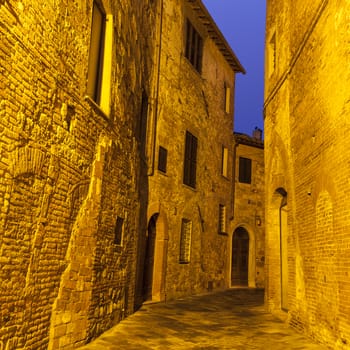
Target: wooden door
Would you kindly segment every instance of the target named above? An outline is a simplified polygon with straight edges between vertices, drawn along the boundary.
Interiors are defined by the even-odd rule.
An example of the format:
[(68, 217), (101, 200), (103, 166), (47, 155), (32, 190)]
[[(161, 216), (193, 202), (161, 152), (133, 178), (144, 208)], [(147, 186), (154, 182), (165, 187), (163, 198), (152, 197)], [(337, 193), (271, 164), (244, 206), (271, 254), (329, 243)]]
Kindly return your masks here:
[(231, 282), (232, 285), (244, 286), (248, 286), (248, 276), (249, 254), (249, 236), (247, 231), (243, 228), (238, 228), (234, 233), (232, 241), (232, 259)]
[(146, 241), (146, 246), (144, 266), (143, 283), (143, 299), (144, 301), (152, 299), (152, 291), (153, 277), (154, 261), (154, 257), (156, 237), (156, 218), (154, 215), (150, 220), (148, 227)]

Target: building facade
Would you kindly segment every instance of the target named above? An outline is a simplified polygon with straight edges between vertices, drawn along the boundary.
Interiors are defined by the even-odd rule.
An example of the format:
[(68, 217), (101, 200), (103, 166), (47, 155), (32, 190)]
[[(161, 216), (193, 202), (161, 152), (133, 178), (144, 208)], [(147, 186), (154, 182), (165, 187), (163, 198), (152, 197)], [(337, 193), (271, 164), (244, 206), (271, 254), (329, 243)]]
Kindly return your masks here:
[(72, 349), (87, 343), (131, 313), (145, 300), (161, 300), (229, 285), (229, 267), (227, 263), (229, 223), (227, 217), (233, 207), (231, 188), (234, 77), (244, 70), (201, 2), (185, 0), (145, 0), (134, 2), (125, 0), (51, 1), (10, 1), (0, 2), (0, 75), (0, 322), (0, 349)]
[(153, 49), (153, 27), (146, 25), (156, 17), (153, 1), (64, 1), (22, 1), (0, 2), (0, 59), (0, 195), (0, 349), (71, 349), (79, 346), (94, 338), (134, 310), (137, 246), (140, 209), (146, 200), (138, 190), (142, 176), (140, 160), (140, 121), (143, 91), (149, 90), (152, 83)]
[(266, 301), (270, 310), (288, 319), (290, 324), (334, 349), (350, 349), (350, 286), (349, 281), (350, 265), (349, 174), (350, 147), (348, 135), (350, 127), (349, 83), (350, 79), (349, 60), (349, 23), (350, 9), (347, 1), (281, 1), (269, 0), (267, 5), (265, 110), (266, 194), (266, 270), (267, 274)]
[(235, 287), (244, 286), (264, 288), (265, 280), (264, 268), (265, 252), (265, 216), (264, 207), (265, 203), (264, 158), (264, 144), (262, 138), (262, 130), (256, 129), (252, 137), (241, 133), (234, 133), (234, 161), (233, 188), (234, 208), (232, 220), (233, 229), (230, 236), (231, 248), (230, 260), (231, 272), (231, 286)]
[(145, 238), (143, 245), (145, 253), (139, 264), (145, 266), (143, 275), (138, 281), (141, 300), (164, 300), (229, 286), (229, 266), (227, 262), (229, 251), (229, 216), (232, 211), (232, 153), (233, 105), (235, 75), (244, 70), (201, 1), (176, 0), (172, 1), (159, 1), (159, 38), (158, 79), (153, 99), (157, 104), (148, 118), (147, 151), (149, 204), (146, 224), (143, 230)]

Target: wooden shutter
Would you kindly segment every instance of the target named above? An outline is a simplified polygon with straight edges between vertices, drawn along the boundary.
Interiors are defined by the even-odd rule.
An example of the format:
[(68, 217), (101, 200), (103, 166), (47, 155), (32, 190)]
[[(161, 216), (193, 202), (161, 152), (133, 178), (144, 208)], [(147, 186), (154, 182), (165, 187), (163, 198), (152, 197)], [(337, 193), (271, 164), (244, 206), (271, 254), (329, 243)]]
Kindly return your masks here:
[(197, 149), (198, 143), (197, 138), (190, 133), (191, 132), (186, 131), (185, 149), (184, 170), (184, 183), (194, 188), (196, 187), (196, 177), (197, 157)]
[(244, 183), (251, 183), (251, 168), (252, 164), (251, 159), (240, 157), (239, 160), (239, 182)]

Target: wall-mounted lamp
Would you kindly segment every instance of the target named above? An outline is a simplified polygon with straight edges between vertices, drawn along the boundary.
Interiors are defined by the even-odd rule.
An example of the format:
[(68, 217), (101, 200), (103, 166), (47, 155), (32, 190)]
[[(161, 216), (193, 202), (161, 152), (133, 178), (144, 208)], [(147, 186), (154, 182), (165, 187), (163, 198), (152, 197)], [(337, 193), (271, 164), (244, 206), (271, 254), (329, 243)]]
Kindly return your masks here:
[(261, 218), (259, 217), (261, 216), (255, 216), (255, 225), (257, 226), (261, 226), (262, 222)]

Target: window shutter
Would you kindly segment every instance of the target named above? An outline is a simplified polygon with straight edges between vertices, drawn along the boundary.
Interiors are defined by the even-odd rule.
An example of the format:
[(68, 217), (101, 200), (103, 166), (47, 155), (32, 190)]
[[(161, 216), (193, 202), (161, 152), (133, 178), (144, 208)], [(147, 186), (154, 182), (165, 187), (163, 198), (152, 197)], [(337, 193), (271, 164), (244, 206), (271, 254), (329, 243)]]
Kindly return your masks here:
[(186, 29), (185, 56), (191, 63), (198, 72), (201, 72), (202, 62), (203, 40), (190, 21), (187, 18), (186, 25)]
[(161, 146), (159, 146), (158, 163), (158, 170), (162, 171), (162, 172), (166, 173), (167, 161), (167, 149), (166, 149)]
[(252, 163), (251, 159), (240, 157), (239, 160), (239, 182), (243, 183), (247, 183), (250, 184), (251, 182), (251, 169)]
[(196, 187), (196, 178), (197, 156), (197, 149), (198, 143), (197, 138), (190, 133), (191, 132), (186, 131), (185, 148), (184, 171), (184, 177), (183, 181), (185, 184), (190, 186), (194, 188)]
[(146, 156), (146, 149), (147, 129), (148, 109), (148, 98), (147, 94), (143, 91), (142, 98), (141, 107), (139, 131), (140, 143), (140, 150), (141, 156)]
[(192, 134), (191, 151), (191, 161), (190, 180), (190, 184), (192, 187), (196, 187), (196, 178), (197, 154), (197, 138), (195, 138)]

